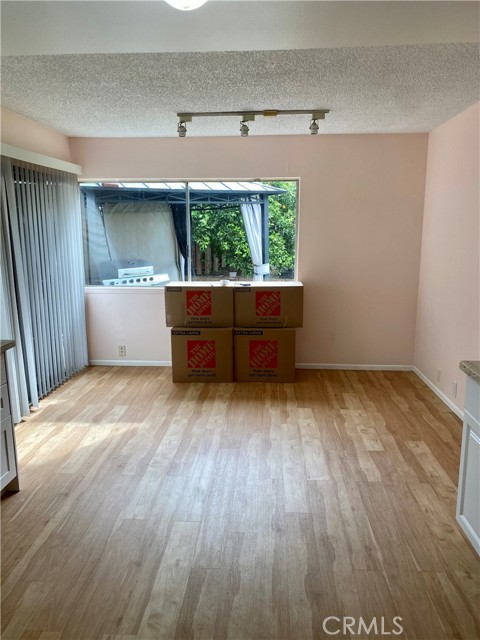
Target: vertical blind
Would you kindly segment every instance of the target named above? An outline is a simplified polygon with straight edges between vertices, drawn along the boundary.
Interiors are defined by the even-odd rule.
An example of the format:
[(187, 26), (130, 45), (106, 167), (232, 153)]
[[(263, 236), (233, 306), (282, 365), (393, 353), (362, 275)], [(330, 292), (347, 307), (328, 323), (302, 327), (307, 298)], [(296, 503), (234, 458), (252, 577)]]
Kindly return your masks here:
[(84, 298), (84, 278), (82, 228), (78, 182), (74, 174), (2, 158), (2, 278), (9, 280), (2, 289), (2, 301), (7, 307), (7, 322), (10, 326), (10, 336), (16, 340), (17, 347), (9, 362), (18, 391), (14, 417), (29, 415), (29, 405), (38, 406), (38, 400), (67, 380), (88, 363)]

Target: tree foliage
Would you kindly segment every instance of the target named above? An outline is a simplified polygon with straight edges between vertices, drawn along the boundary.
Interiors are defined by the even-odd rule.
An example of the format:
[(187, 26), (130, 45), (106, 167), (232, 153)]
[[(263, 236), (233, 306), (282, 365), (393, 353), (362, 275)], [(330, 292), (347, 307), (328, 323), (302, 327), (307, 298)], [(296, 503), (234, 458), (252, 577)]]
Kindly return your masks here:
[[(253, 273), (253, 265), (240, 209), (236, 206), (231, 208), (215, 209), (204, 207), (192, 210), (192, 236), (201, 251), (205, 251), (210, 247), (213, 255), (225, 266), (227, 271), (237, 271), (242, 277), (251, 277)], [(285, 193), (269, 196), (269, 259), (272, 277), (292, 277), (295, 260), (296, 212), (296, 181), (273, 181), (265, 183), (285, 190)]]

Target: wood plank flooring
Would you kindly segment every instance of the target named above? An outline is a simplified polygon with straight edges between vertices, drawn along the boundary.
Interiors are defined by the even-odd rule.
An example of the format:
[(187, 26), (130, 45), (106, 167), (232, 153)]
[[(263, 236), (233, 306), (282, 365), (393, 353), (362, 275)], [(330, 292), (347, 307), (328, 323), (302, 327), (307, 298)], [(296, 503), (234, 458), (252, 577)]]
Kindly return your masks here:
[(40, 410), (16, 428), (22, 491), (2, 498), (2, 639), (7, 640), (295, 640), (349, 638), (398, 637), (413, 640), (473, 640), (479, 637), (479, 560), (455, 522), (455, 505), (462, 423), (413, 373), (381, 372), (298, 371), (296, 384), (171, 384), (169, 368), (91, 367), (45, 399)]

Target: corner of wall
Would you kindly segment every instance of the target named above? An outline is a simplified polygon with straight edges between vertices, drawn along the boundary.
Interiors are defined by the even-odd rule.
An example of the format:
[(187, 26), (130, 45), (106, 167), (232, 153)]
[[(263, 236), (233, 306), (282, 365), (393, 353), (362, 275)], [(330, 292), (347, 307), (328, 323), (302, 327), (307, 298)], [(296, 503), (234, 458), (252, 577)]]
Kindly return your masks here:
[(480, 338), (478, 330), (480, 323), (480, 276), (478, 267), (480, 258), (479, 233), (479, 165), (480, 147), (479, 133), (480, 101), (444, 123), (429, 133), (425, 185), (424, 210), (417, 303), (414, 360), (414, 370), (451, 409), (460, 416), (464, 405), (465, 375), (459, 371), (459, 361), (480, 359)]
[(49, 127), (45, 126), (26, 117), (2, 107), (0, 108), (1, 128), (1, 141), (6, 144), (29, 151), (47, 156), (68, 162), (71, 160), (69, 138), (60, 132)]

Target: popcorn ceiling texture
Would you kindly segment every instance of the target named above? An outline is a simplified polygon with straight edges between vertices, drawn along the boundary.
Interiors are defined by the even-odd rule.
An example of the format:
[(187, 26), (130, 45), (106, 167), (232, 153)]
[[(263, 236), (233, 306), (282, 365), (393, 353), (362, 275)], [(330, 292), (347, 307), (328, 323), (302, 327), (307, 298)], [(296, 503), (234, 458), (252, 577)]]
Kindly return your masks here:
[[(2, 59), (2, 106), (72, 136), (106, 137), (176, 136), (177, 112), (328, 108), (332, 111), (320, 125), (320, 133), (361, 133), (422, 132), (429, 131), (477, 101), (480, 93), (480, 51), (478, 43), (268, 51), (18, 56), (7, 56)], [(308, 134), (309, 116), (280, 116), (275, 118), (259, 118), (249, 125), (251, 135)], [(227, 118), (199, 118), (187, 125), (189, 136), (239, 135), (239, 117)]]

